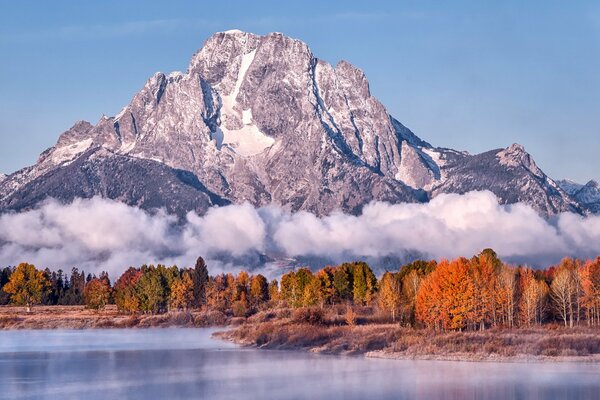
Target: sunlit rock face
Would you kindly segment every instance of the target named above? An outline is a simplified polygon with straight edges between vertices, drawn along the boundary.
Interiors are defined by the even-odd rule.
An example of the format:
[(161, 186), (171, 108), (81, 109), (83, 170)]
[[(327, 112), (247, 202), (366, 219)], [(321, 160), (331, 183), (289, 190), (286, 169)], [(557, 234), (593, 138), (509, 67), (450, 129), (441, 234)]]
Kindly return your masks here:
[(31, 208), (48, 196), (64, 200), (100, 195), (145, 208), (161, 208), (181, 214), (193, 210), (201, 213), (213, 205), (247, 202), (257, 206), (274, 203), (293, 210), (304, 210), (323, 215), (336, 210), (357, 213), (370, 201), (423, 202), (440, 193), (489, 189), (505, 203), (524, 201), (545, 215), (567, 210), (583, 212), (584, 208), (537, 167), (529, 155), (518, 145), (473, 156), (463, 152), (435, 147), (421, 139), (390, 115), (382, 104), (371, 95), (365, 73), (344, 60), (334, 66), (316, 58), (305, 43), (276, 33), (261, 36), (235, 30), (213, 34), (193, 57), (186, 72), (156, 73), (115, 117), (103, 116), (95, 125), (81, 121), (61, 135), (56, 145), (43, 153), (36, 164), (0, 179), (0, 210)]

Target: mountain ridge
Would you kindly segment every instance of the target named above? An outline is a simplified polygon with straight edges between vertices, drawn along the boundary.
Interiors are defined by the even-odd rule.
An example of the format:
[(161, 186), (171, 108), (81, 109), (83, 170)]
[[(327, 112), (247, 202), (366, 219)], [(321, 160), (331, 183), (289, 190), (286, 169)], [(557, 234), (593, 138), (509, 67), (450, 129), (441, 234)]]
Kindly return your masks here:
[[(99, 195), (148, 209), (163, 207), (180, 215), (192, 210), (202, 213), (210, 206), (248, 201), (256, 207), (274, 203), (293, 210), (305, 210), (322, 216), (338, 210), (357, 214), (369, 201), (424, 202), (441, 193), (463, 193), (473, 190), (491, 190), (504, 203), (525, 202), (546, 216), (566, 211), (581, 213), (595, 212), (593, 208), (579, 202), (539, 169), (529, 154), (520, 144), (475, 155), (456, 150), (436, 147), (419, 137), (388, 113), (384, 105), (371, 95), (368, 81), (363, 71), (343, 60), (334, 66), (315, 57), (304, 42), (275, 32), (262, 36), (236, 30), (213, 34), (192, 57), (186, 72), (155, 73), (116, 117), (103, 116), (95, 125), (81, 120), (59, 136), (56, 145), (43, 152), (35, 165), (24, 168), (0, 180), (0, 210), (20, 210), (32, 208), (50, 194), (62, 201)], [(57, 177), (72, 184), (62, 187)], [(181, 202), (170, 197), (181, 196)]]

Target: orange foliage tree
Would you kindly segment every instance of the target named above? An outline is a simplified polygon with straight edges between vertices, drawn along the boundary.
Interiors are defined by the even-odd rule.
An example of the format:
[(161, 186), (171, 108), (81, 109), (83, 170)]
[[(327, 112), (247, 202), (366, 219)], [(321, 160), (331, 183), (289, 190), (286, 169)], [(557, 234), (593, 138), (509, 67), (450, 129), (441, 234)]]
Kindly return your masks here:
[(93, 278), (92, 280), (85, 285), (84, 292), (84, 296), (85, 302), (87, 307), (98, 311), (104, 308), (108, 304), (110, 297), (111, 289), (109, 284), (106, 279)]

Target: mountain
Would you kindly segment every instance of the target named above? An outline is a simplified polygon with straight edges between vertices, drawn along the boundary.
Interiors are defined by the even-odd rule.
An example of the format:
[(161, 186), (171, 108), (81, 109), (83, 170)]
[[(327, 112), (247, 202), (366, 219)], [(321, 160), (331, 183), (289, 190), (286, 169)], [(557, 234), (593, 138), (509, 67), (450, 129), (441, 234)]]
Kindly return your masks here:
[(600, 213), (600, 186), (597, 181), (591, 180), (584, 185), (568, 180), (561, 180), (557, 182), (562, 189), (566, 192), (580, 204), (581, 204), (584, 209), (592, 213)]
[(99, 195), (148, 209), (163, 207), (180, 215), (192, 209), (202, 214), (210, 206), (247, 201), (257, 206), (275, 203), (293, 210), (306, 210), (322, 216), (338, 209), (357, 214), (365, 204), (373, 200), (395, 202), (424, 202), (441, 193), (458, 193), (486, 189), (495, 193), (503, 203), (526, 202), (545, 215), (566, 211), (585, 212), (580, 204), (537, 167), (529, 154), (519, 145), (475, 155), (460, 151), (436, 147), (421, 139), (388, 113), (385, 107), (370, 93), (368, 81), (362, 71), (344, 60), (333, 66), (315, 57), (306, 44), (277, 32), (262, 36), (234, 30), (213, 34), (193, 57), (186, 72), (156, 73), (115, 117), (103, 117), (94, 125), (82, 120), (62, 134), (55, 145), (41, 154), (36, 164), (16, 172), (0, 181), (0, 210), (21, 210), (33, 207), (48, 196), (64, 201)]

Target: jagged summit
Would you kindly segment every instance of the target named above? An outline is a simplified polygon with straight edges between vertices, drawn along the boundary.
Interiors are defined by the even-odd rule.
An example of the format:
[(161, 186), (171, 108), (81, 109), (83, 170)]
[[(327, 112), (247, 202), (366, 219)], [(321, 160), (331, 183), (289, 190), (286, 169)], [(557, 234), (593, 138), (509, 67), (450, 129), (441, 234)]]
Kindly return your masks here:
[(562, 180), (557, 182), (559, 186), (587, 210), (593, 213), (600, 213), (600, 186), (597, 181), (593, 180), (588, 181), (585, 185), (569, 180)]
[[(182, 214), (190, 210), (202, 212), (212, 205), (248, 201), (257, 206), (274, 203), (296, 210), (306, 210), (322, 215), (339, 209), (356, 213), (369, 201), (422, 202), (440, 193), (488, 189), (496, 193), (503, 202), (525, 201), (546, 215), (566, 210), (581, 212), (581, 206), (542, 172), (522, 146), (516, 145), (478, 155), (433, 146), (420, 138), (388, 113), (385, 107), (372, 95), (364, 72), (346, 61), (340, 61), (334, 66), (314, 56), (305, 42), (277, 33), (260, 35), (233, 30), (213, 34), (192, 57), (186, 72), (155, 73), (115, 117), (104, 116), (94, 125), (81, 120), (60, 136), (57, 144), (43, 153), (36, 164), (18, 171), (0, 182), (0, 210), (30, 208), (48, 195), (65, 200), (97, 194), (147, 208), (164, 206), (170, 211)], [(70, 179), (71, 185), (61, 185), (58, 177)], [(154, 188), (164, 188), (159, 194), (150, 195)], [(170, 194), (166, 187), (173, 188), (178, 194)], [(134, 177), (143, 174), (143, 181)]]

